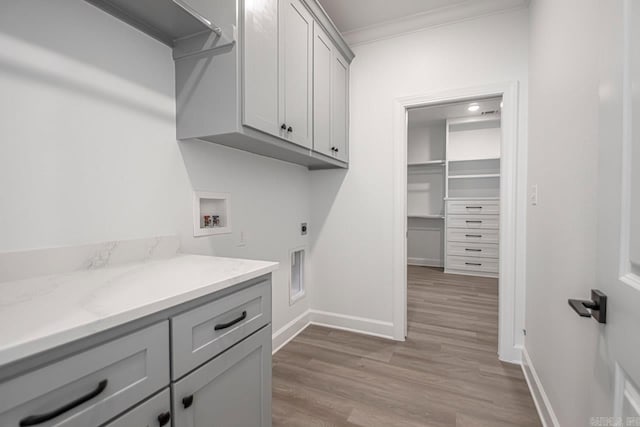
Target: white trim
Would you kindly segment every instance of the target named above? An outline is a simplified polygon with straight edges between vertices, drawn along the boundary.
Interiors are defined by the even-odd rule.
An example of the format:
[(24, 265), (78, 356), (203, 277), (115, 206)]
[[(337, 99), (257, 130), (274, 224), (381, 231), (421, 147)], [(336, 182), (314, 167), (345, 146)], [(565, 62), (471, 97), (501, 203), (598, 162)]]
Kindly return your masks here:
[(343, 37), (350, 46), (355, 46), (400, 36), (406, 34), (478, 18), (495, 14), (514, 11), (527, 8), (530, 0), (487, 0), (480, 2), (476, 0), (468, 0), (465, 2), (443, 7), (393, 20), (344, 32)]
[(311, 317), (311, 324), (362, 334), (390, 339), (393, 339), (393, 324), (390, 322), (386, 322), (373, 319), (358, 317), (323, 311), (315, 310), (309, 310)]
[(274, 354), (288, 343), (310, 325), (310, 311), (307, 310), (272, 334), (272, 354)]
[(522, 348), (522, 367), (523, 373), (538, 412), (541, 422), (544, 427), (559, 427), (560, 425), (546, 393), (528, 354), (526, 348)]
[(439, 258), (426, 258), (408, 257), (407, 260), (408, 265), (418, 266), (435, 267), (444, 267), (444, 261)]
[(519, 137), (518, 82), (506, 83), (443, 91), (424, 95), (399, 98), (394, 101), (393, 144), (393, 212), (393, 243), (392, 248), (393, 276), (393, 338), (401, 341), (405, 340), (407, 329), (407, 252), (406, 243), (407, 219), (407, 108), (485, 97), (503, 96), (502, 124), (500, 222), (499, 340), (498, 353), (502, 361), (520, 361), (520, 346), (522, 342), (523, 300), (516, 301), (516, 290), (522, 295), (524, 284), (522, 272), (524, 267), (526, 195), (521, 194), (527, 187), (517, 180), (523, 176), (517, 172), (526, 168), (526, 140)]

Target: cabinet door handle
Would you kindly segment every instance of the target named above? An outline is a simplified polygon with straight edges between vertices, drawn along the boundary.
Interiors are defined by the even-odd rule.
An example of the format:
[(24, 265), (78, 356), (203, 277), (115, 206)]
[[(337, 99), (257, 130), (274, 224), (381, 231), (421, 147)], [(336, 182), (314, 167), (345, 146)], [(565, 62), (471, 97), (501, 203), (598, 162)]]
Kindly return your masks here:
[(183, 408), (186, 409), (192, 406), (194, 397), (192, 396), (194, 395), (190, 395), (188, 396), (187, 396), (182, 399)]
[(243, 311), (241, 315), (237, 318), (229, 322), (215, 325), (214, 330), (220, 330), (228, 328), (246, 319), (247, 315), (247, 311)]
[(483, 236), (479, 234), (466, 234), (465, 237), (469, 237), (480, 238)]
[(482, 221), (480, 220), (466, 220), (466, 223), (482, 223)]
[(481, 249), (475, 249), (469, 248), (465, 248), (465, 251), (474, 252), (480, 252), (483, 250)]
[(287, 128), (286, 124), (284, 122), (281, 126), (281, 127), (282, 130), (286, 130)]
[(159, 426), (161, 427), (166, 425), (171, 419), (171, 414), (170, 412), (166, 412), (161, 414), (157, 417), (157, 418)]
[(482, 266), (482, 264), (480, 263), (473, 263), (465, 262), (465, 265), (474, 266)]
[(43, 414), (28, 416), (20, 421), (19, 426), (22, 427), (32, 426), (44, 423), (65, 413), (101, 394), (107, 387), (108, 382), (106, 379), (99, 382), (98, 386), (92, 391), (83, 396), (72, 401), (50, 412)]
[(481, 209), (484, 207), (480, 206), (466, 206), (466, 209)]
[(288, 134), (289, 133), (293, 132), (293, 129), (290, 125), (287, 129)]
[(339, 152), (339, 148), (336, 147), (335, 151), (338, 152)]

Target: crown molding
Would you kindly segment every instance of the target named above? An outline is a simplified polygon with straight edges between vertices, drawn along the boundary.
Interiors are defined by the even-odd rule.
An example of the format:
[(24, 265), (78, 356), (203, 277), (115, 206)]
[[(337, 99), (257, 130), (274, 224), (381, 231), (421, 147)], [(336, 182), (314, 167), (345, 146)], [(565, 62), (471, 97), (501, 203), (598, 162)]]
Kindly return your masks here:
[(531, 0), (488, 0), (482, 1), (469, 0), (459, 4), (438, 8), (427, 12), (413, 15), (375, 25), (349, 31), (343, 33), (343, 37), (350, 46), (354, 46), (394, 37), (404, 34), (475, 18), (507, 11), (528, 8)]

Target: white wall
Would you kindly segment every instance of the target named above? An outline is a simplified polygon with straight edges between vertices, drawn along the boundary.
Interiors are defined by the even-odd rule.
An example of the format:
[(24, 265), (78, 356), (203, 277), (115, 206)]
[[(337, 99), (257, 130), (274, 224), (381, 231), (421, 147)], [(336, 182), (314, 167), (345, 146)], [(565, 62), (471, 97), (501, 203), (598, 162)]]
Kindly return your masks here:
[(528, 208), (526, 349), (562, 426), (588, 425), (590, 380), (594, 359), (593, 349), (584, 345), (597, 341), (598, 327), (592, 322), (579, 318), (567, 305), (567, 298), (587, 298), (591, 288), (595, 288), (596, 242), (596, 211), (598, 108), (598, 0), (534, 0), (531, 5), (529, 140), (529, 185), (538, 184), (539, 206)]
[[(350, 168), (343, 178), (334, 173), (321, 171), (312, 172), (312, 184), (313, 260), (314, 306), (321, 310), (360, 317), (383, 323), (390, 336), (392, 329), (392, 172), (392, 102), (399, 97), (425, 94), (444, 90), (518, 81), (521, 85), (520, 112), (526, 117), (528, 28), (528, 14), (525, 9), (430, 29), (354, 47), (356, 56), (351, 69), (351, 89)], [(520, 124), (521, 140), (525, 139), (526, 124), (523, 119)], [(517, 297), (520, 303), (523, 297), (521, 289)]]
[[(174, 70), (170, 49), (81, 0), (3, 0), (0, 6), (0, 110), (2, 141), (0, 145), (0, 252), (4, 252), (179, 234), (184, 252), (245, 257), (281, 261), (281, 269), (273, 274), (273, 327), (275, 331), (308, 308), (308, 297), (289, 309), (288, 286), (289, 250), (307, 244), (299, 232), (300, 222), (309, 220), (310, 174), (305, 168), (202, 142), (176, 142), (175, 135)], [(191, 217), (193, 190), (231, 192), (234, 234), (193, 239)], [(240, 230), (245, 232), (247, 245), (237, 246)]]

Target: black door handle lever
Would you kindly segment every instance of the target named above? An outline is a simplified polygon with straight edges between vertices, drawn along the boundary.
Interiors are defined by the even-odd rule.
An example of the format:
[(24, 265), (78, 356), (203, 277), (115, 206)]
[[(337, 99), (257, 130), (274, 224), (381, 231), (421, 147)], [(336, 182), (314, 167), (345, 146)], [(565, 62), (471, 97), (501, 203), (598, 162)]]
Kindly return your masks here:
[(585, 300), (569, 299), (568, 302), (572, 309), (581, 317), (592, 317), (600, 323), (606, 323), (606, 317), (607, 295), (596, 289), (591, 289), (591, 300)]

